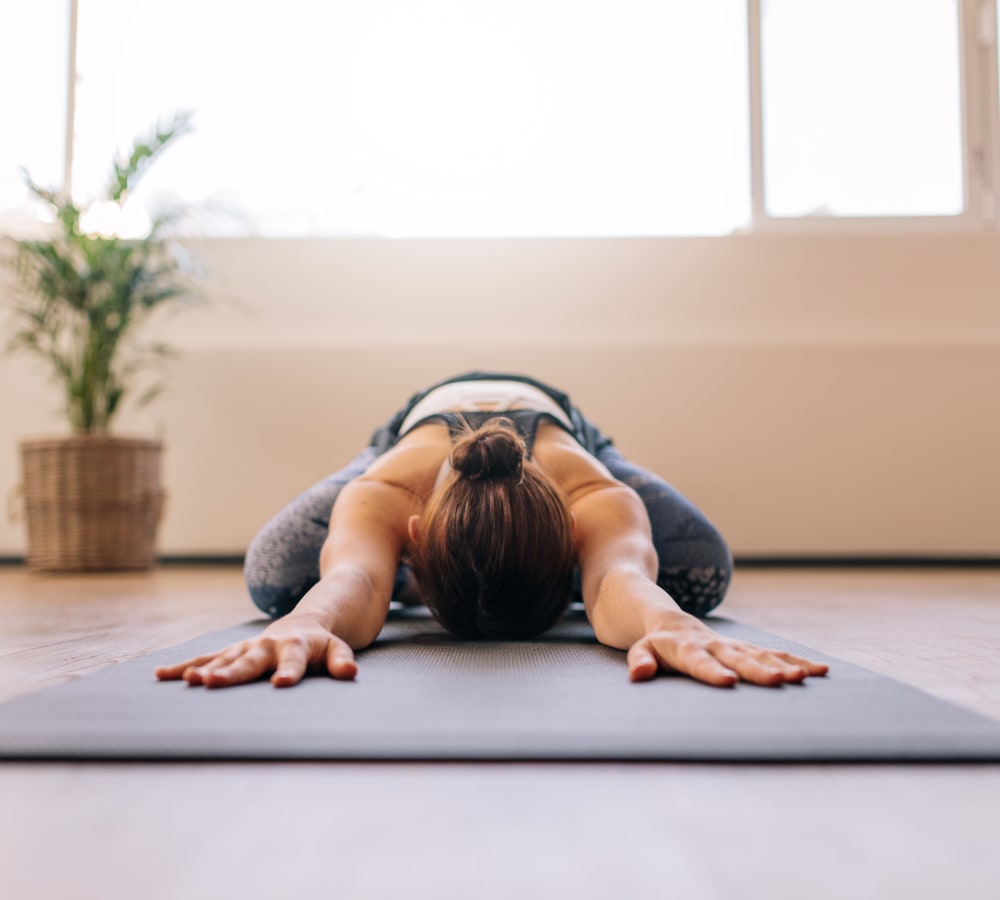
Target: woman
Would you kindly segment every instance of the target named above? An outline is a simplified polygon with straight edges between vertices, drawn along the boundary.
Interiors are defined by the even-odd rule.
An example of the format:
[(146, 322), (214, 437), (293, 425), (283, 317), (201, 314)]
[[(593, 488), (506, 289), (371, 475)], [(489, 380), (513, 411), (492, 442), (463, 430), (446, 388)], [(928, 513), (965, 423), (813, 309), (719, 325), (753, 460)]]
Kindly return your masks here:
[(533, 378), (503, 373), (473, 372), (442, 381), (417, 394), (383, 427), (351, 465), (310, 489), (264, 527), (247, 552), (247, 584), (256, 605), (276, 619), (257, 638), (157, 671), (158, 677), (212, 687), (232, 686), (270, 674), (274, 686), (296, 685), (311, 667), (338, 679), (353, 679), (357, 672), (353, 651), (370, 645), (380, 633), (393, 600), (423, 601), (444, 628), (465, 638), (527, 638), (545, 631), (561, 617), (574, 596), (580, 596), (598, 641), (627, 652), (628, 673), (633, 681), (648, 680), (660, 670), (676, 671), (719, 687), (742, 680), (772, 686), (826, 673), (826, 666), (717, 635), (699, 620), (722, 601), (731, 573), (731, 557), (723, 539), (699, 511), (659, 478), (628, 462), (561, 392)]

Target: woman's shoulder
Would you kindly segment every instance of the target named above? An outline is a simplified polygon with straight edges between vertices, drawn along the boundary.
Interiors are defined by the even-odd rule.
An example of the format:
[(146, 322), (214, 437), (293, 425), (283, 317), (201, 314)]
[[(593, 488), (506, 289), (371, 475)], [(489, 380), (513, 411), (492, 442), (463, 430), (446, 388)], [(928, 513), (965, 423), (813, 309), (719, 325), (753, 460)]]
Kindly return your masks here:
[(382, 482), (397, 486), (418, 495), (428, 494), (435, 481), (441, 466), (451, 450), (451, 443), (447, 427), (439, 423), (428, 423), (417, 428), (403, 437), (390, 449), (376, 459), (356, 481)]
[(582, 492), (605, 486), (619, 484), (606, 467), (583, 447), (574, 437), (558, 426), (548, 423), (540, 426), (533, 449), (533, 458), (542, 471), (551, 477), (567, 497), (571, 500)]

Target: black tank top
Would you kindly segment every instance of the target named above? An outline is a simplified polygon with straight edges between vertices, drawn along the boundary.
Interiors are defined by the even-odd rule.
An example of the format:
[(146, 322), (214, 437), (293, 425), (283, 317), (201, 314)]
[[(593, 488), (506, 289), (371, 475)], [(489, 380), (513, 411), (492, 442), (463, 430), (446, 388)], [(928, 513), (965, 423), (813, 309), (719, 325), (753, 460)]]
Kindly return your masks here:
[[(514, 380), (535, 386), (552, 398), (567, 415), (572, 427), (568, 429), (563, 422), (547, 413), (530, 410), (516, 410), (464, 413), (441, 413), (436, 416), (452, 429), (459, 427), (457, 418), (463, 415), (474, 424), (481, 424), (491, 418), (505, 416), (511, 419), (526, 441), (533, 443), (540, 421), (552, 421), (574, 436), (589, 453), (596, 456), (603, 448), (612, 444), (612, 440), (586, 419), (565, 393), (543, 382), (528, 376), (512, 373), (476, 370), (442, 380), (414, 394), (404, 406), (373, 434), (371, 444), (380, 454), (386, 452), (400, 438), (399, 429), (412, 409), (431, 391), (446, 384), (459, 381), (492, 380)], [(448, 421), (450, 417), (454, 423)]]
[(528, 458), (532, 455), (534, 445), (539, 425), (543, 422), (551, 422), (575, 437), (573, 430), (557, 417), (548, 412), (524, 409), (512, 410), (449, 412), (433, 413), (419, 420), (406, 430), (406, 434), (425, 424), (432, 422), (439, 422), (448, 426), (450, 434), (454, 438), (469, 428), (473, 430), (478, 429), (492, 420), (502, 418), (511, 421), (519, 434), (525, 442)]

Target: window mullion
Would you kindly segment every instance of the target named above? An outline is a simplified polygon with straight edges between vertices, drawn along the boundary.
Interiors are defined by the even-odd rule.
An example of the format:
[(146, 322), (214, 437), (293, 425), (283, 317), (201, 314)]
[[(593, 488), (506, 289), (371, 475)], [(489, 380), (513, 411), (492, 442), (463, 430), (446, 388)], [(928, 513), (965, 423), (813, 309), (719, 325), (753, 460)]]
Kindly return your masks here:
[(996, 0), (968, 0), (963, 5), (962, 11), (967, 20), (963, 28), (963, 67), (964, 109), (968, 117), (965, 130), (967, 167), (970, 174), (970, 189), (974, 191), (969, 210), (985, 225), (994, 229), (997, 224), (997, 188), (1000, 168), (1000, 106), (998, 102), (996, 30)]
[(979, 0), (959, 0), (959, 52), (961, 83), (961, 122), (964, 176), (964, 196), (965, 214), (982, 222), (984, 215), (984, 161), (981, 95), (982, 91), (979, 68)]
[(69, 8), (69, 23), (66, 110), (65, 141), (63, 180), (62, 189), (66, 196), (72, 196), (72, 177), (74, 150), (77, 71), (77, 40), (78, 0), (68, 0)]
[(750, 178), (752, 227), (759, 228), (766, 224), (765, 187), (763, 145), (762, 61), (761, 24), (761, 0), (747, 0), (748, 69), (750, 156)]
[[(764, 140), (766, 116), (763, 88), (763, 0), (747, 0), (748, 74), (750, 109), (750, 152), (752, 225), (755, 229), (790, 228), (899, 227), (940, 226), (947, 222), (971, 226), (994, 225), (993, 186), (1000, 186), (1000, 107), (997, 95), (997, 62), (995, 29), (997, 0), (955, 0), (958, 17), (960, 114), (961, 164), (964, 170), (961, 213), (944, 217), (928, 214), (861, 216), (840, 214), (815, 220), (796, 216), (771, 216), (768, 211)], [(885, 47), (886, 58), (892, 59), (892, 47)], [(988, 20), (991, 28), (983, 28)]]

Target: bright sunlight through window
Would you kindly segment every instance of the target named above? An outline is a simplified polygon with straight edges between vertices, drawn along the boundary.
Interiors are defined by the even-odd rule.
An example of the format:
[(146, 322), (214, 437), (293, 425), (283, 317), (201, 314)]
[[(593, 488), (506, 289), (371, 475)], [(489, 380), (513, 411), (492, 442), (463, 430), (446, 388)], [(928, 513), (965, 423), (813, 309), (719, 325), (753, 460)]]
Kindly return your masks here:
[(48, 186), (61, 185), (64, 173), (67, 82), (68, 78), (69, 22), (68, 4), (62, 0), (40, 0), (18, 5), (16, 28), (7, 16), (0, 16), (0, 32), (0, 118), (4, 126), (0, 143), (0, 222), (25, 216), (30, 209), (29, 196), (21, 174), (22, 168), (28, 168), (35, 181)]
[(73, 188), (83, 201), (104, 183), (111, 146), (125, 147), (134, 134), (176, 109), (195, 109), (197, 131), (158, 163), (145, 187), (144, 205), (164, 202), (164, 193), (207, 204), (196, 231), (205, 234), (447, 236), (523, 236), (721, 234), (747, 224), (749, 213), (746, 16), (743, 0), (692, 3), (679, 0), (345, 0), (283, 0), (282, 4), (229, 0), (80, 0), (77, 118)]
[(764, 119), (764, 148), (767, 212), (775, 216), (908, 216), (958, 214), (964, 209), (958, 13), (956, 0), (762, 0), (762, 64)]

